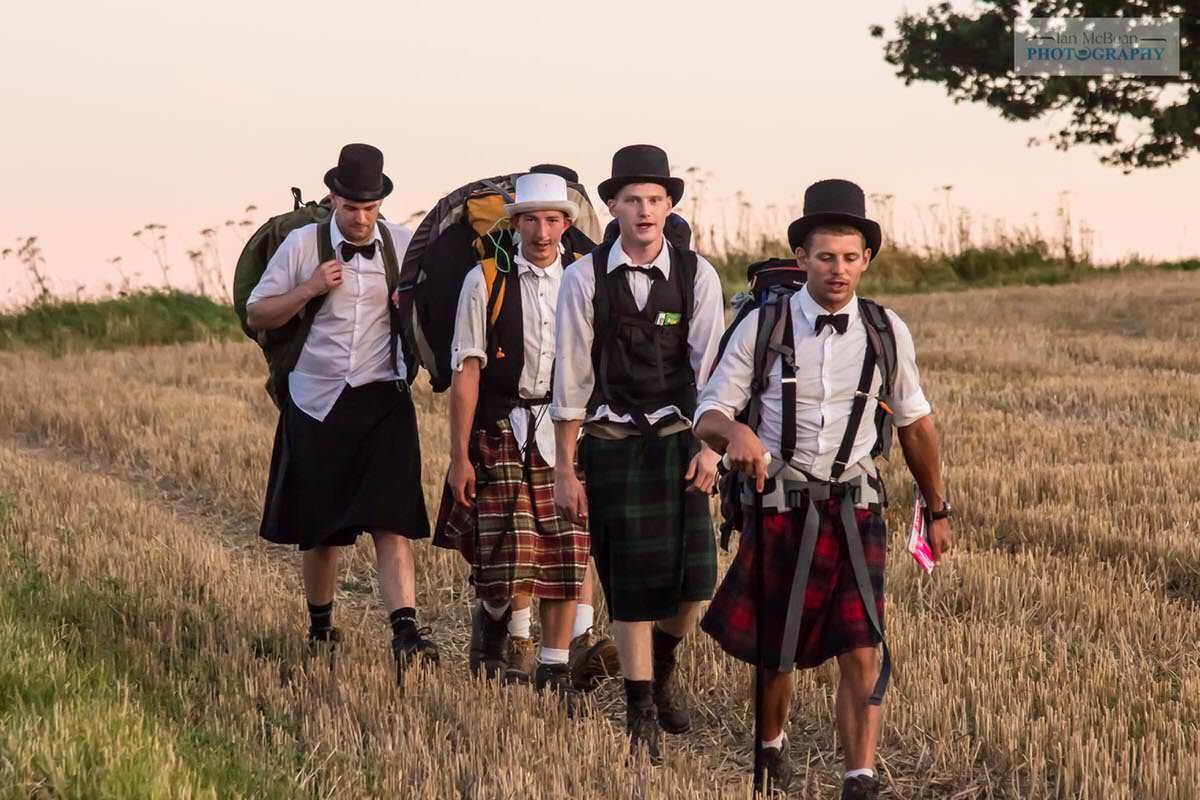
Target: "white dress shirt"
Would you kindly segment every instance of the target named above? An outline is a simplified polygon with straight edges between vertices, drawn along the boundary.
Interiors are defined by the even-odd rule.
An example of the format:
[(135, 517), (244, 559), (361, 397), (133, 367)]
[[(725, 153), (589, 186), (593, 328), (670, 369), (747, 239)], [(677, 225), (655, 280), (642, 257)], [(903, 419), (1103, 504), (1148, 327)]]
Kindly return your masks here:
[[(523, 330), (523, 365), (518, 384), (518, 396), (528, 399), (543, 398), (550, 394), (555, 352), (555, 307), (564, 271), (560, 257), (546, 268), (533, 266), (519, 251), (513, 260), (521, 295)], [(451, 354), (451, 369), (461, 371), (465, 359), (478, 358), (486, 368), (487, 290), (482, 267), (477, 265), (465, 278), (458, 303)], [(554, 429), (546, 404), (529, 409), (514, 408), (508, 416), (514, 437), (521, 448), (525, 447), (531, 411), (535, 422), (535, 442), (538, 452), (550, 467), (555, 463)]]
[[(856, 296), (839, 313), (849, 314), (846, 334), (839, 334), (828, 324), (818, 336), (815, 332), (816, 317), (827, 312), (816, 303), (806, 287), (794, 293), (790, 299), (795, 349), (796, 381), (796, 448), (791, 464), (820, 479), (830, 479), (833, 462), (844, 435), (867, 349), (867, 334)], [(759, 312), (754, 310), (739, 323), (700, 398), (696, 418), (713, 409), (732, 420), (749, 402)], [(932, 412), (921, 388), (913, 341), (907, 325), (890, 309), (886, 310), (895, 335), (897, 355), (896, 376), (891, 406), (896, 426), (905, 427)], [(781, 358), (774, 357), (762, 401), (758, 437), (774, 456), (779, 457), (782, 420)], [(869, 468), (870, 454), (876, 439), (874, 420), (882, 378), (877, 366), (868, 400), (848, 462)]]
[[(595, 382), (591, 353), (594, 336), (593, 318), (595, 285), (592, 254), (572, 264), (565, 272), (558, 300), (559, 331), (551, 417), (556, 420), (608, 421), (618, 423), (634, 424), (630, 415), (615, 413), (602, 403), (591, 417), (587, 417), (587, 407)], [(696, 273), (693, 307), (688, 330), (689, 358), (698, 390), (704, 387), (718, 350), (724, 326), (724, 301), (719, 278), (713, 266), (699, 255)], [(668, 246), (664, 237), (658, 256), (648, 264), (637, 264), (626, 253), (618, 240), (610, 250), (607, 267), (609, 274), (624, 265), (639, 267), (657, 267), (669, 280), (671, 266)], [(645, 307), (653, 281), (652, 277), (641, 272), (626, 271), (625, 276), (639, 310)], [(646, 419), (653, 424), (672, 414), (690, 422), (674, 405), (646, 411)]]
[[(329, 293), (313, 321), (313, 325), (288, 384), (293, 403), (311, 417), (323, 421), (346, 386), (357, 387), (374, 382), (396, 380), (397, 373), (391, 362), (389, 302), (379, 225), (387, 225), (400, 263), (411, 238), (411, 232), (405, 226), (379, 220), (374, 233), (376, 244), (375, 257), (369, 260), (359, 253), (343, 264), (343, 282)], [(248, 305), (263, 299), (284, 294), (310, 278), (318, 266), (317, 223), (292, 230), (272, 257), (248, 300)], [(335, 257), (340, 260), (340, 245), (346, 239), (332, 219), (330, 230)], [(400, 379), (407, 379), (404, 359), (398, 355)]]

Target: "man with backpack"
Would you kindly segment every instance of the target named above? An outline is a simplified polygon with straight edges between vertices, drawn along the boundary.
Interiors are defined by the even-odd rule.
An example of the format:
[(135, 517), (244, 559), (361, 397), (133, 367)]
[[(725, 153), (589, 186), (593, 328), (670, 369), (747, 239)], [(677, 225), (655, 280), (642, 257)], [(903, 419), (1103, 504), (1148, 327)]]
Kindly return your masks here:
[(246, 324), (257, 332), (287, 331), (294, 341), (290, 363), (271, 371), (286, 378), (273, 385), (280, 410), (260, 536), (272, 542), (298, 545), (303, 555), (303, 579), (310, 617), (309, 642), (312, 652), (333, 652), (342, 636), (331, 623), (335, 587), (337, 547), (353, 545), (360, 533), (369, 532), (374, 540), (381, 597), (389, 614), (398, 679), (414, 661), (438, 662), (438, 650), (416, 619), (414, 566), (410, 540), (428, 537), (429, 529), (421, 486), (421, 460), (415, 411), (408, 389), (406, 365), (400, 356), (391, 293), (410, 234), (406, 227), (380, 220), (380, 206), (393, 184), (383, 172), (383, 153), (368, 144), (349, 144), (342, 149), (337, 165), (324, 176), (332, 198), (332, 219), (293, 229), (274, 253), (246, 303)]
[[(589, 526), (595, 563), (613, 624), (626, 689), (628, 734), (633, 751), (645, 748), (653, 764), (661, 762), (661, 729), (680, 734), (690, 727), (690, 717), (678, 686), (676, 648), (693, 626), (702, 602), (711, 596), (716, 574), (715, 544), (708, 504), (719, 456), (696, 440), (691, 430), (698, 386), (703, 386), (717, 351), (723, 325), (723, 303), (719, 279), (711, 263), (664, 237), (664, 223), (683, 193), (683, 180), (670, 176), (666, 152), (649, 145), (632, 145), (614, 154), (612, 176), (599, 185), (599, 195), (619, 222), (620, 236), (571, 266), (564, 275), (558, 301), (557, 352), (552, 410), (556, 434), (555, 503), (568, 520)], [(581, 427), (584, 434), (577, 447), (587, 489), (576, 474), (576, 451)]]
[[(553, 505), (554, 431), (548, 414), (554, 362), (556, 302), (564, 267), (576, 258), (575, 252), (562, 252), (561, 241), (581, 210), (569, 197), (565, 178), (548, 171), (525, 174), (516, 180), (514, 201), (503, 207), (514, 232), (512, 245), (502, 245), (467, 274), (461, 289), (451, 351), (450, 425), (451, 463), (434, 543), (459, 549), (471, 564), (473, 584), (478, 601), (472, 621), (479, 634), (479, 662), (486, 676), (519, 683), (533, 682), (538, 691), (554, 690), (573, 710), (577, 686), (593, 688), (591, 681), (572, 681), (572, 675), (604, 673), (617, 654), (610, 641), (593, 642), (589, 630), (575, 631), (577, 601), (585, 598), (590, 609), (588, 529), (560, 516)], [(541, 645), (535, 659), (530, 630), (530, 600), (535, 596), (540, 601)]]
[[(898, 315), (856, 295), (859, 280), (881, 247), (880, 226), (866, 217), (863, 190), (847, 180), (826, 180), (807, 188), (803, 216), (789, 226), (789, 242), (808, 278), (801, 289), (771, 295), (737, 324), (699, 401), (697, 434), (746, 476), (743, 501), (757, 510), (701, 626), (733, 657), (763, 666), (761, 749), (766, 781), (785, 792), (792, 773), (784, 730), (791, 696), (793, 667), (813, 668), (830, 658), (838, 659), (837, 726), (845, 763), (842, 798), (875, 798), (879, 787), (872, 768), (891, 662), (883, 636), (883, 585), (886, 545), (883, 486), (874, 457), (887, 455), (893, 423), (907, 463), (927, 504), (931, 544), (935, 559), (950, 549), (949, 507), (942, 484), (936, 431), (920, 384), (912, 336)], [(882, 667), (874, 648), (883, 644)]]

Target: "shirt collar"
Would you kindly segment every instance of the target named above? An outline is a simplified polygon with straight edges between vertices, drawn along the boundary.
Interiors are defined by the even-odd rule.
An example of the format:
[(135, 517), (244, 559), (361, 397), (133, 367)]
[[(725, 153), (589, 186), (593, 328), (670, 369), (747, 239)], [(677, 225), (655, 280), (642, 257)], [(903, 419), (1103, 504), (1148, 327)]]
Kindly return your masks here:
[(670, 254), (665, 235), (661, 241), (660, 251), (654, 260), (649, 264), (635, 264), (624, 250), (619, 237), (614, 244), (609, 254), (607, 266), (607, 271), (610, 273), (624, 265), (639, 267), (658, 267), (664, 278), (670, 279)]
[(561, 278), (563, 271), (561, 255), (558, 256), (552, 264), (544, 268), (537, 267), (527, 260), (518, 248), (514, 259), (517, 269), (517, 274), (522, 275), (528, 272), (533, 272), (546, 275), (551, 278)]
[[(337, 225), (336, 218), (331, 216), (330, 221), (330, 234), (331, 242), (335, 251), (339, 249), (340, 244), (346, 240), (344, 236)], [(379, 229), (380, 223), (377, 222), (374, 229), (374, 234), (372, 238), (375, 241), (381, 241), (382, 237)]]
[[(816, 302), (809, 292), (807, 284), (800, 291), (796, 293), (799, 299), (799, 307), (810, 327), (815, 331), (817, 316), (830, 313)], [(848, 315), (848, 324), (853, 325), (859, 317), (859, 309), (856, 293), (847, 301), (846, 305), (834, 313)]]

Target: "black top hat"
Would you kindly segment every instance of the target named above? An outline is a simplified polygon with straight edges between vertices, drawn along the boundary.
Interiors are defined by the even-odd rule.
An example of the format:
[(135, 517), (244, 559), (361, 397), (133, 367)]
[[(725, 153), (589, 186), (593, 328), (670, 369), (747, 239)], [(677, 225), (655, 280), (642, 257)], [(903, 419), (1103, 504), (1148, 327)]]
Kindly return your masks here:
[(850, 181), (841, 179), (830, 179), (817, 182), (807, 188), (804, 198), (803, 216), (791, 223), (788, 229), (788, 240), (792, 250), (802, 247), (809, 232), (822, 225), (847, 225), (858, 229), (864, 237), (873, 257), (878, 255), (881, 245), (881, 231), (878, 223), (865, 217), (865, 195), (858, 185)]
[(574, 170), (568, 167), (551, 163), (545, 163), (531, 166), (528, 172), (539, 174), (551, 174), (560, 176), (569, 183), (578, 183), (579, 179), (578, 173)]
[(637, 183), (654, 183), (664, 186), (676, 206), (683, 196), (684, 180), (670, 176), (668, 156), (663, 149), (652, 145), (631, 145), (622, 148), (614, 154), (612, 162), (612, 176), (599, 185), (598, 192), (602, 201), (606, 202), (615, 197), (621, 188), (627, 185)]
[(344, 146), (341, 150), (337, 166), (326, 173), (324, 179), (325, 185), (335, 194), (351, 201), (370, 201), (379, 200), (390, 194), (393, 188), (392, 181), (382, 172), (383, 162), (383, 153), (377, 148), (367, 144), (353, 143)]

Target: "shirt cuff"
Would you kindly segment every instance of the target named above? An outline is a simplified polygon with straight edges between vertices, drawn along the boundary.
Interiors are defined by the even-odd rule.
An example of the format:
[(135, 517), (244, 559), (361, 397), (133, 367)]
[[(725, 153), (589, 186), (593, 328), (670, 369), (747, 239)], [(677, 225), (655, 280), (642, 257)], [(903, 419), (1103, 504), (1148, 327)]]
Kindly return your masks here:
[(552, 404), (550, 408), (550, 416), (553, 421), (565, 421), (582, 420), (586, 418), (587, 408), (579, 408), (565, 407)]
[(921, 392), (906, 398), (902, 401), (894, 401), (892, 407), (894, 425), (899, 428), (906, 427), (927, 416), (932, 413), (931, 405)]
[(487, 357), (486, 352), (481, 349), (475, 348), (465, 348), (455, 351), (452, 355), (450, 366), (452, 370), (461, 372), (463, 364), (467, 358), (477, 358), (482, 362), (479, 368), (484, 369), (487, 365)]
[(707, 411), (715, 411), (726, 417), (728, 420), (732, 421), (736, 418), (736, 414), (723, 405), (711, 401), (709, 402), (701, 403), (697, 408), (694, 414), (694, 419), (697, 423)]

